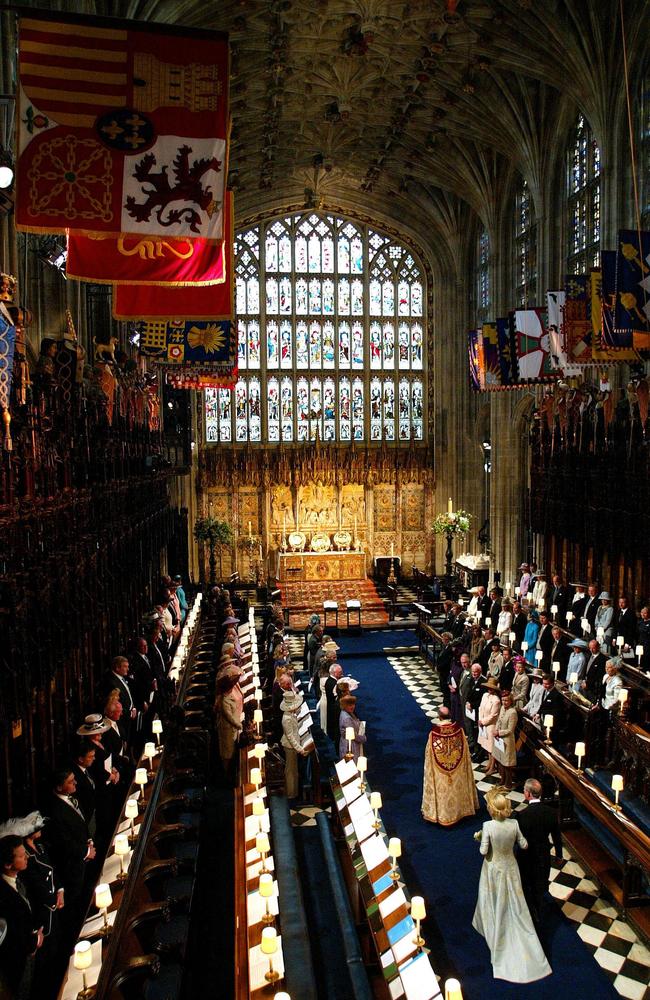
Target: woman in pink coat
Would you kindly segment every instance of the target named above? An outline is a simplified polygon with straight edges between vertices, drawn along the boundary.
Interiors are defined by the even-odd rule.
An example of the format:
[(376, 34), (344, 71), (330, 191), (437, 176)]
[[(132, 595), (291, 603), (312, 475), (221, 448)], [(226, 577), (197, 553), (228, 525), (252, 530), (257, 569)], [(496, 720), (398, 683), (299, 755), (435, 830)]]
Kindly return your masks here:
[(490, 775), (495, 771), (497, 764), (493, 754), (496, 725), (501, 706), (498, 682), (495, 677), (490, 677), (483, 685), (486, 689), (479, 706), (478, 718), (479, 728), (479, 743), (489, 756), (489, 760), (485, 771), (486, 775)]

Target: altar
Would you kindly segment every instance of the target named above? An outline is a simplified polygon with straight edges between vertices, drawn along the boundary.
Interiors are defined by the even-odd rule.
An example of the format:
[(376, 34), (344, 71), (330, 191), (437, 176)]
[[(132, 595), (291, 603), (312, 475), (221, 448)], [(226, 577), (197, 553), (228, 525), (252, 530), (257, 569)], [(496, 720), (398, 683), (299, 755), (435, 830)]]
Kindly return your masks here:
[(279, 552), (278, 556), (276, 577), (279, 582), (313, 582), (331, 580), (366, 580), (366, 555), (362, 552), (333, 552)]

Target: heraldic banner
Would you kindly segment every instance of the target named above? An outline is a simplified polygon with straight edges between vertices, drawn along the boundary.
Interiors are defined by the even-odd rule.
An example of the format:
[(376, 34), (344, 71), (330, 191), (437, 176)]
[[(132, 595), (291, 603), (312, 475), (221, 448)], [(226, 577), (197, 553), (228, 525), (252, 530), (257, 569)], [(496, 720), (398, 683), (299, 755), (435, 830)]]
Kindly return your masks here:
[[(480, 375), (481, 365), (481, 360), (479, 357), (479, 351), (482, 350), (482, 338), (479, 330), (470, 330), (468, 333), (468, 364), (470, 385), (473, 390), (477, 392), (481, 390), (481, 379)], [(479, 347), (479, 341), (481, 346)]]
[(221, 33), (105, 19), (87, 19), (48, 14), (47, 19), (24, 17), (19, 19), (19, 92), (16, 227), (22, 231), (102, 233), (219, 240), (223, 234), (223, 200), (227, 163), (228, 97), (228, 36)]
[(140, 325), (140, 353), (167, 367), (168, 372), (172, 372), (186, 380), (191, 379), (187, 387), (197, 387), (199, 379), (203, 379), (211, 385), (232, 388), (237, 376), (237, 343), (235, 323), (226, 321), (179, 320), (171, 322), (145, 322)]
[(139, 285), (116, 284), (113, 288), (113, 315), (116, 320), (177, 320), (182, 319), (203, 320), (221, 320), (232, 321), (234, 313), (234, 274), (232, 257), (234, 237), (233, 229), (234, 213), (233, 196), (231, 192), (225, 192), (230, 208), (228, 215), (228, 228), (224, 240), (226, 272), (221, 284), (174, 286)]
[[(105, 236), (98, 234), (91, 236), (68, 233), (67, 277), (95, 283), (117, 283), (133, 285), (211, 285), (224, 283), (226, 279), (228, 248), (226, 240), (215, 243), (200, 239), (167, 239), (149, 236)], [(233, 196), (231, 192), (226, 192), (224, 211), (224, 233), (232, 233)]]

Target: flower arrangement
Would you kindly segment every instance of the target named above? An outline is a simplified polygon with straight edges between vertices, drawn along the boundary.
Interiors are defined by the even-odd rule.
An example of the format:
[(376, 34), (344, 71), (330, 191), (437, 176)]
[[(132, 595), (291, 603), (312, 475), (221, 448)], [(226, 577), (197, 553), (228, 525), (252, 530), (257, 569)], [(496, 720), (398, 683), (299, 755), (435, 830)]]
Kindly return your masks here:
[(450, 534), (454, 535), (468, 533), (473, 515), (462, 509), (461, 510), (442, 513), (437, 515), (432, 526), (434, 534)]

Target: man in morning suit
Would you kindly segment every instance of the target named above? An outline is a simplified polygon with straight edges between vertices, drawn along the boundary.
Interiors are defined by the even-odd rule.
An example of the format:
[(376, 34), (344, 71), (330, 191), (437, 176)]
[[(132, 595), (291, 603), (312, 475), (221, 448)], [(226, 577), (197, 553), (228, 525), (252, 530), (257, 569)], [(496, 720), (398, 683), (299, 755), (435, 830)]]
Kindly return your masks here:
[(540, 628), (537, 639), (537, 650), (541, 650), (543, 654), (540, 665), (542, 670), (549, 671), (551, 668), (551, 652), (554, 642), (549, 612), (540, 610), (539, 614)]
[(103, 689), (105, 697), (109, 696), (112, 690), (118, 690), (119, 698), (123, 708), (123, 712), (119, 727), (124, 740), (130, 745), (131, 739), (132, 725), (137, 716), (137, 710), (133, 690), (128, 677), (130, 667), (128, 659), (122, 656), (115, 656), (111, 664), (111, 669), (105, 679)]
[(34, 916), (24, 887), (19, 880), (20, 873), (27, 868), (28, 856), (21, 837), (10, 835), (0, 838), (0, 914), (7, 922), (7, 932), (0, 953), (2, 980), (6, 981), (11, 990), (10, 996), (23, 1000), (30, 996), (35, 954), (43, 942), (43, 928), (34, 928)]
[(54, 773), (52, 789), (53, 793), (49, 809), (50, 823), (48, 829), (52, 859), (65, 893), (65, 914), (68, 934), (74, 934), (87, 901), (84, 891), (84, 882), (88, 863), (95, 858), (95, 848), (89, 832), (87, 823), (76, 797), (76, 780), (71, 768), (62, 768)]
[(598, 598), (600, 591), (598, 585), (592, 581), (588, 586), (588, 592), (584, 610), (583, 616), (588, 622), (590, 627), (590, 631), (585, 633), (585, 638), (588, 639), (596, 634), (595, 623), (596, 614), (600, 605)]
[(600, 644), (597, 639), (591, 639), (588, 644), (589, 654), (587, 658), (585, 675), (581, 683), (581, 690), (594, 704), (598, 701), (600, 694), (602, 682), (605, 675), (605, 669), (608, 657), (602, 652)]
[(524, 638), (528, 618), (526, 613), (522, 610), (520, 602), (516, 601), (513, 604), (511, 630), (515, 636), (513, 647), (514, 651), (520, 653), (521, 651), (521, 643)]
[(622, 596), (618, 600), (618, 616), (615, 630), (616, 636), (621, 635), (625, 639), (625, 644), (634, 650), (638, 634), (638, 621), (634, 610), (629, 607), (628, 597)]
[(544, 894), (548, 888), (550, 869), (550, 846), (549, 837), (552, 839), (556, 857), (562, 860), (562, 842), (557, 812), (541, 802), (542, 785), (535, 779), (528, 779), (524, 785), (524, 796), (528, 806), (516, 814), (517, 821), (523, 835), (528, 843), (528, 849), (518, 852), (518, 862), (520, 870), (523, 891), (534, 923), (539, 932), (540, 918)]

